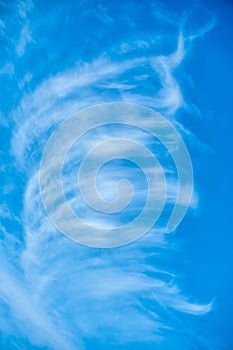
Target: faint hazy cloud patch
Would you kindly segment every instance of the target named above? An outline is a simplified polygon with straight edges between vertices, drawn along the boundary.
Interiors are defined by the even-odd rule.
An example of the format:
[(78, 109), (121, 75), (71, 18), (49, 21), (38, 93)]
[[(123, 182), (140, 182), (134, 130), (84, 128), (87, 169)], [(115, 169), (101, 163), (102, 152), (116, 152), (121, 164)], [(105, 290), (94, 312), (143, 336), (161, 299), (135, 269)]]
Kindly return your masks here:
[(16, 46), (16, 52), (18, 56), (22, 56), (25, 52), (27, 45), (34, 42), (34, 41), (31, 34), (30, 25), (29, 20), (27, 20), (25, 24), (23, 26), (21, 30), (19, 40)]

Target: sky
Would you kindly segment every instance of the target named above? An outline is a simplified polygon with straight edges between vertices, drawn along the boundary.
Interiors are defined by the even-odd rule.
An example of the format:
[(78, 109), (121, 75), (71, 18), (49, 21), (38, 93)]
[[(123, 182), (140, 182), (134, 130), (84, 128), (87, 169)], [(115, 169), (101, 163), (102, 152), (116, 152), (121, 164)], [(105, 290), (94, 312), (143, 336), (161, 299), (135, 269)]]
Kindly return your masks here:
[[(123, 1), (51, 1), (0, 1), (0, 132), (1, 136), (0, 151), (0, 350), (99, 350), (157, 349), (162, 350), (229, 350), (233, 348), (232, 325), (233, 306), (232, 209), (232, 114), (233, 42), (232, 38), (233, 4), (230, 0), (198, 1), (171, 0)], [(175, 144), (171, 137), (168, 149), (160, 140), (140, 127), (143, 118), (133, 120), (131, 124), (112, 124), (115, 109), (108, 109), (110, 124), (90, 129), (79, 138), (66, 153), (61, 174), (64, 196), (73, 213), (91, 226), (94, 236), (99, 229), (123, 227), (136, 220), (147, 200), (150, 172), (134, 162), (139, 143), (148, 154), (154, 154), (160, 166), (155, 165), (156, 170), (163, 169), (167, 190), (163, 210), (157, 221), (147, 230), (148, 221), (140, 222), (144, 235), (117, 247), (92, 247), (70, 239), (55, 225), (44, 205), (40, 186), (41, 164), (46, 147), (61, 125), (67, 125), (73, 115), (86, 116), (95, 105), (113, 106), (124, 104), (151, 111), (150, 126), (159, 115), (175, 128), (185, 143), (191, 158), (194, 177), (193, 184), (193, 193), (190, 201), (184, 198), (179, 205), (190, 206), (181, 223), (170, 233), (166, 234), (166, 227), (179, 193), (179, 172), (174, 163)], [(96, 176), (97, 193), (101, 199), (96, 202), (89, 175), (93, 165), (103, 161), (109, 157)], [(113, 212), (90, 208), (83, 197), (83, 193), (96, 205), (107, 203), (113, 207)], [(56, 162), (63, 145), (63, 139), (57, 139), (57, 154), (51, 155), (51, 168)], [(82, 185), (77, 181), (79, 170), (86, 155), (88, 170), (84, 167)], [(85, 125), (85, 121), (69, 129), (68, 140)], [(127, 187), (117, 194), (116, 184), (123, 179), (127, 179)], [(63, 221), (63, 211), (56, 204), (51, 210)], [(158, 176), (156, 195), (160, 198), (163, 178)], [(89, 115), (88, 125), (95, 126), (99, 117)], [(122, 201), (122, 210), (114, 206), (118, 199)], [(84, 233), (82, 225), (77, 232), (80, 238)], [(128, 197), (129, 188), (133, 197)]]

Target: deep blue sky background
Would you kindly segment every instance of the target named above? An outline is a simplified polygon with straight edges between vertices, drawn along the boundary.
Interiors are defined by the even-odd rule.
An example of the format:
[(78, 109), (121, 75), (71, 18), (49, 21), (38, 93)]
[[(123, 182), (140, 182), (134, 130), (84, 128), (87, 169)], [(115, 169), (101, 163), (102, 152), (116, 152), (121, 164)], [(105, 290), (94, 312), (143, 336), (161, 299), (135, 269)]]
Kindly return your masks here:
[[(136, 1), (4, 1), (0, 1), (0, 76), (1, 92), (0, 107), (1, 157), (0, 172), (1, 193), (0, 214), (1, 218), (0, 251), (0, 350), (33, 349), (176, 349), (233, 349), (232, 324), (233, 309), (232, 294), (233, 287), (232, 228), (232, 114), (233, 42), (232, 38), (233, 4), (230, 0), (216, 1), (165, 1)], [(99, 103), (121, 101), (138, 103), (159, 111), (177, 127), (187, 144), (192, 158), (195, 177), (195, 196), (189, 212), (175, 233), (165, 237), (155, 228), (139, 241), (126, 247), (106, 251), (82, 247), (69, 241), (51, 226), (42, 205), (38, 185), (39, 162), (46, 141), (57, 125), (79, 109)], [(171, 204), (176, 199), (171, 196)]]

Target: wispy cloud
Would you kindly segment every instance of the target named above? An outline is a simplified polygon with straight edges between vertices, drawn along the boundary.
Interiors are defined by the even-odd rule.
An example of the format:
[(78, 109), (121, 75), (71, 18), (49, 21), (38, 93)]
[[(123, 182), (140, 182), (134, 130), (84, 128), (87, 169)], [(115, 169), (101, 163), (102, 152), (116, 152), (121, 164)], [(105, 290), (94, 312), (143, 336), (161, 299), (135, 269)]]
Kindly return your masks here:
[[(167, 244), (162, 234), (157, 232), (134, 244), (116, 250), (106, 251), (90, 250), (74, 244), (55, 231), (45, 216), (38, 188), (38, 179), (35, 175), (29, 183), (25, 198), (24, 219), (26, 246), (21, 258), (21, 264), (26, 280), (25, 284), (31, 286), (33, 293), (29, 298), (31, 304), (36, 301), (40, 307), (40, 313), (46, 313), (49, 322), (58, 324), (68, 317), (68, 322), (63, 329), (71, 342), (73, 333), (77, 334), (71, 349), (75, 348), (77, 342), (89, 337), (103, 338), (110, 336), (113, 329), (117, 337), (113, 342), (130, 341), (154, 341), (159, 338), (161, 343), (166, 333), (166, 329), (175, 326), (164, 321), (164, 314), (169, 320), (169, 313), (177, 311), (195, 315), (200, 315), (207, 312), (211, 309), (211, 303), (202, 305), (191, 302), (181, 294), (175, 283), (175, 275), (154, 266), (148, 261), (152, 253), (158, 256), (167, 255)], [(150, 306), (144, 306), (143, 299), (150, 300)], [(157, 253), (153, 252), (152, 245), (157, 247)], [(55, 320), (53, 317), (54, 307), (56, 307)], [(36, 312), (33, 317), (38, 318)], [(41, 344), (45, 341), (40, 338)], [(56, 346), (59, 350), (59, 341)], [(60, 305), (58, 309), (55, 305)]]
[[(25, 148), (29, 147), (35, 138), (39, 140), (39, 134), (46, 132), (51, 125), (57, 124), (66, 118), (73, 112), (97, 103), (118, 100), (142, 104), (156, 109), (163, 112), (166, 116), (173, 116), (179, 107), (183, 106), (183, 100), (181, 91), (178, 83), (173, 75), (173, 71), (182, 61), (184, 54), (184, 45), (183, 36), (180, 35), (177, 50), (169, 56), (148, 57), (148, 58), (143, 57), (134, 59), (127, 59), (119, 62), (107, 57), (101, 57), (95, 60), (91, 63), (84, 63), (79, 66), (50, 78), (41, 83), (32, 94), (25, 94), (18, 108), (12, 113), (12, 117), (18, 126), (14, 134), (12, 141), (12, 148), (16, 150), (15, 154), (23, 161), (24, 157), (23, 153)], [(144, 94), (137, 94), (138, 86), (148, 83), (151, 76), (143, 75), (140, 80), (135, 81), (135, 74), (130, 73), (137, 69), (137, 76), (142, 69), (144, 71), (150, 68), (150, 74), (154, 74), (155, 79), (157, 79), (162, 88), (155, 88), (151, 89)], [(104, 87), (108, 88), (108, 92), (105, 96), (97, 94)], [(122, 83), (122, 76), (127, 73), (129, 74), (123, 85)], [(31, 125), (37, 124), (36, 128)], [(49, 112), (51, 117), (47, 118)]]
[(21, 56), (25, 53), (26, 47), (29, 44), (33, 42), (32, 36), (31, 34), (29, 21), (27, 20), (25, 24), (23, 26), (21, 30), (19, 40), (16, 46), (16, 51), (17, 55)]
[(107, 6), (99, 3), (99, 4), (96, 5), (96, 8), (91, 7), (93, 8), (92, 9), (86, 10), (82, 13), (86, 16), (94, 15), (92, 16), (94, 16), (100, 20), (105, 23), (112, 23), (114, 22), (113, 18), (108, 14), (109, 10)]
[[(1, 227), (0, 251), (2, 258), (0, 268), (0, 312), (0, 327), (3, 333), (13, 339), (20, 349), (27, 349), (27, 344), (52, 349), (85, 349), (85, 340), (92, 338), (111, 343), (146, 342), (154, 343), (157, 349), (169, 349), (171, 343), (178, 349), (192, 348), (192, 340), (188, 336), (191, 331), (181, 315), (185, 314), (186, 318), (195, 326), (198, 322), (196, 318), (210, 311), (212, 307), (212, 302), (202, 303), (194, 302), (192, 297), (184, 295), (178, 285), (175, 273), (170, 272), (173, 261), (173, 254), (177, 247), (170, 248), (168, 238), (164, 236), (164, 228), (153, 229), (142, 239), (133, 244), (114, 250), (100, 250), (87, 248), (73, 243), (55, 229), (48, 219), (40, 197), (38, 171), (41, 154), (51, 132), (74, 112), (100, 102), (119, 101), (139, 103), (158, 110), (171, 120), (176, 123), (176, 112), (186, 104), (180, 84), (175, 75), (175, 70), (181, 66), (186, 53), (185, 34), (179, 33), (174, 52), (161, 54), (145, 55), (143, 50), (154, 46), (154, 40), (121, 42), (119, 55), (104, 54), (87, 62), (80, 62), (63, 71), (58, 70), (57, 74), (48, 76), (37, 82), (34, 87), (26, 92), (25, 84), (30, 84), (34, 72), (25, 76), (19, 85), (23, 95), (10, 114), (10, 121), (12, 126), (11, 145), (11, 153), (15, 165), (23, 174), (24, 180), (21, 223), (24, 234), (23, 241), (19, 243), (12, 233)], [(26, 47), (32, 40), (27, 14), (33, 7), (32, 2), (20, 2), (18, 8), (20, 16), (24, 23), (21, 29), (20, 39), (15, 48), (18, 56), (26, 55)], [(101, 5), (94, 10), (87, 11), (86, 16), (93, 15), (105, 23), (112, 24), (114, 21), (107, 8)], [(168, 203), (175, 204), (177, 181), (174, 171), (171, 171)], [(6, 206), (1, 206), (0, 211), (1, 218), (12, 217)], [(134, 137), (147, 144), (152, 144), (149, 139), (142, 134), (135, 133)], [(129, 55), (134, 48), (143, 52), (135, 58)], [(103, 132), (95, 136), (99, 140), (104, 140), (107, 135)], [(110, 167), (101, 180), (107, 180), (112, 171)], [(74, 187), (67, 181), (67, 189), (74, 195)], [(105, 189), (105, 196), (109, 195), (111, 180)], [(79, 155), (87, 149), (87, 142), (79, 150)], [(175, 19), (172, 15), (167, 21), (174, 23)], [(89, 138), (88, 147), (95, 141)], [(211, 343), (212, 348), (217, 348), (216, 344)], [(159, 14), (166, 17), (166, 11)], [(141, 190), (138, 186), (138, 198)], [(133, 178), (135, 173), (131, 169)]]

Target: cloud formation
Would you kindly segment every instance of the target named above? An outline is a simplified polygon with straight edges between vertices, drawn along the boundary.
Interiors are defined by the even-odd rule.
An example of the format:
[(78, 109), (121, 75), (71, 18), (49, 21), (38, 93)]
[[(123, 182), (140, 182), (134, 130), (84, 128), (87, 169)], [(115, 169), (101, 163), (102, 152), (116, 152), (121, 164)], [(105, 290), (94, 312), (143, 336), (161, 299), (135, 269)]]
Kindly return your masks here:
[[(175, 73), (177, 68), (182, 69), (182, 63), (186, 53), (186, 33), (182, 32), (174, 16), (163, 9), (155, 7), (156, 16), (167, 20), (169, 24), (176, 25), (176, 33), (168, 44), (174, 49), (158, 53), (154, 49), (155, 44), (152, 33), (147, 40), (118, 41), (109, 51), (86, 60), (75, 57), (71, 67), (63, 69), (58, 68), (56, 73), (32, 80), (37, 71), (26, 73), (29, 78), (19, 85), (22, 92), (9, 113), (10, 129), (11, 159), (15, 172), (20, 171), (23, 177), (20, 190), (22, 207), (18, 209), (22, 234), (14, 228), (8, 230), (2, 224), (0, 244), (1, 259), (0, 272), (0, 327), (4, 345), (22, 349), (41, 347), (60, 350), (86, 349), (88, 340), (93, 339), (109, 346), (113, 344), (149, 343), (159, 349), (171, 349), (171, 343), (177, 349), (191, 348), (192, 342), (191, 335), (199, 321), (199, 317), (212, 310), (212, 302), (194, 302), (191, 296), (184, 296), (176, 281), (177, 274), (170, 272), (177, 247), (169, 247), (169, 239), (165, 237), (162, 222), (159, 228), (154, 228), (142, 239), (133, 244), (114, 250), (100, 250), (83, 247), (72, 242), (55, 229), (50, 222), (43, 206), (39, 189), (39, 165), (43, 149), (49, 137), (58, 125), (75, 112), (98, 103), (114, 101), (132, 102), (158, 110), (179, 128), (176, 113), (181, 107), (185, 107), (185, 98)], [(15, 68), (19, 56), (26, 59), (31, 52), (28, 45), (34, 36), (30, 34), (28, 12), (37, 7), (30, 2), (18, 2), (18, 11), (24, 24), (19, 29), (19, 41), (15, 43)], [(107, 7), (100, 5), (94, 10), (88, 10), (82, 15), (86, 18), (93, 16), (104, 25), (113, 25), (116, 21)], [(177, 176), (167, 163), (167, 174), (170, 178), (168, 204), (174, 204), (177, 196)], [(10, 213), (12, 202), (0, 208), (1, 219), (15, 220)], [(150, 137), (134, 132), (136, 138), (153, 148)], [(64, 187), (71, 194), (70, 203), (75, 198), (75, 188), (68, 180)], [(90, 136), (80, 147), (78, 158), (93, 141)], [(114, 130), (104, 130), (95, 136), (96, 140), (105, 139), (108, 131), (113, 136)], [(137, 20), (125, 13), (127, 25), (135, 28)], [(219, 348), (214, 340), (207, 343), (212, 349)], [(111, 166), (101, 179), (109, 179)], [(204, 336), (196, 341), (203, 349)], [(105, 196), (109, 195), (111, 181), (105, 189)], [(30, 28), (39, 25), (30, 21)], [(138, 200), (132, 210), (142, 203)], [(136, 171), (126, 167), (126, 172)], [(35, 37), (35, 46), (39, 40)], [(86, 219), (90, 218), (85, 212)]]

